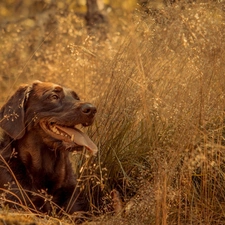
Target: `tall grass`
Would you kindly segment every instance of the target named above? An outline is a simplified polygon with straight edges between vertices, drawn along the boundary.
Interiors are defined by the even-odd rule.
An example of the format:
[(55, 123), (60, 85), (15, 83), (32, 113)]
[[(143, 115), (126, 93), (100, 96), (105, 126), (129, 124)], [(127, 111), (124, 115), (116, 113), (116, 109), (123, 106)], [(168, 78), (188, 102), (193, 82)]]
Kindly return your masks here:
[[(87, 130), (99, 147), (99, 153), (96, 158), (72, 157), (77, 166), (76, 171), (80, 172), (81, 188), (85, 188), (93, 213), (100, 214), (111, 211), (110, 191), (114, 188), (119, 191), (126, 205), (123, 219), (119, 218), (108, 221), (108, 224), (114, 224), (121, 220), (133, 224), (223, 224), (225, 208), (224, 149), (224, 90), (225, 86), (224, 75), (225, 68), (224, 43), (224, 29), (223, 6), (219, 3), (180, 3), (161, 8), (149, 9), (147, 14), (138, 9), (132, 16), (116, 19), (112, 16), (112, 27), (107, 40), (99, 42), (97, 37), (88, 37), (82, 20), (71, 13), (65, 18), (57, 14), (58, 25), (45, 36), (34, 52), (30, 52), (26, 47), (27, 43), (36, 34), (31, 31), (28, 35), (22, 30), (12, 28), (12, 24), (8, 25), (8, 31), (2, 35), (0, 49), (6, 48), (2, 57), (2, 89), (24, 81), (39, 79), (52, 81), (69, 86), (78, 91), (84, 99), (94, 102), (99, 110), (94, 125)], [(106, 224), (104, 217), (99, 223)]]

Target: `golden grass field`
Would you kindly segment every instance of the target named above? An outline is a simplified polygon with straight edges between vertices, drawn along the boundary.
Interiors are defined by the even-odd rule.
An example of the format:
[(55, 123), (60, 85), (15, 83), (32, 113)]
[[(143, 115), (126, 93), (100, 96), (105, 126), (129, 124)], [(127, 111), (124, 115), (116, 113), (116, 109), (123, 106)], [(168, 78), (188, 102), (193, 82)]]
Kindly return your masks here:
[[(121, 10), (113, 10), (109, 15), (110, 26), (106, 38), (102, 38), (101, 33), (92, 36), (88, 35), (83, 18), (69, 11), (62, 13), (59, 9), (48, 23), (42, 18), (38, 21), (29, 19), (2, 24), (0, 38), (0, 88), (1, 92), (0, 101), (1, 105), (6, 101), (7, 97), (15, 91), (19, 84), (38, 80), (55, 82), (74, 89), (83, 99), (93, 102), (98, 108), (96, 120), (93, 126), (87, 131), (99, 148), (99, 155), (94, 158), (88, 158), (84, 154), (72, 156), (76, 172), (79, 173), (89, 197), (92, 210), (93, 220), (84, 224), (96, 224), (191, 225), (225, 225), (225, 144), (224, 137), (225, 76), (225, 19), (224, 4), (211, 1), (205, 2), (186, 3), (182, 2), (143, 10), (140, 6), (131, 13)], [(68, 215), (61, 219), (44, 215), (32, 215), (29, 210), (13, 212), (6, 207), (0, 210), (0, 225), (11, 224), (72, 224)], [(109, 195), (113, 188), (119, 192), (124, 205), (124, 211), (117, 215), (112, 216), (112, 202)]]

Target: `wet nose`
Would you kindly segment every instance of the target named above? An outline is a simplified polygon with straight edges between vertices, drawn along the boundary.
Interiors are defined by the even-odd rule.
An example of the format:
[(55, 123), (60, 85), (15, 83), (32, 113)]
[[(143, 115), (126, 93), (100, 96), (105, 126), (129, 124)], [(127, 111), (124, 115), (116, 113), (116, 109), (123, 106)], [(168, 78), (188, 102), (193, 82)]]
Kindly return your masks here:
[(87, 104), (83, 104), (81, 108), (82, 113), (87, 116), (94, 116), (95, 115), (97, 111), (96, 107), (89, 103), (85, 103)]

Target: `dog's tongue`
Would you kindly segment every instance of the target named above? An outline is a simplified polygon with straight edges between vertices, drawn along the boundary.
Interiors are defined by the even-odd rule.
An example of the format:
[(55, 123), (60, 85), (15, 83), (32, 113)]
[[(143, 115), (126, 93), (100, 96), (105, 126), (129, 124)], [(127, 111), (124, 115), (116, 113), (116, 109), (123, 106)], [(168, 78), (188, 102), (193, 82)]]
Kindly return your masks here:
[(86, 147), (89, 151), (91, 151), (94, 156), (97, 153), (98, 149), (97, 147), (87, 135), (78, 129), (76, 128), (72, 129), (74, 128), (63, 127), (59, 126), (56, 125), (56, 127), (66, 133), (71, 136), (71, 141), (75, 142), (77, 145)]

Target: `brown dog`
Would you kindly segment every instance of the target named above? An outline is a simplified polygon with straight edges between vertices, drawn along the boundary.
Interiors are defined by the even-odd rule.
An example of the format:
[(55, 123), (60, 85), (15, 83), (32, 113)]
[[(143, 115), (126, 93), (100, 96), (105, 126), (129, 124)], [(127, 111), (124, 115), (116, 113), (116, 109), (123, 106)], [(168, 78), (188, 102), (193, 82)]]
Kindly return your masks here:
[[(20, 87), (1, 109), (0, 114), (0, 126), (3, 130), (2, 138), (0, 140), (0, 189), (4, 194), (5, 200), (30, 206), (42, 211), (50, 211), (54, 203), (69, 213), (86, 210), (88, 205), (84, 198), (76, 188), (76, 178), (73, 172), (69, 158), (69, 152), (83, 149), (83, 146), (96, 155), (97, 148), (87, 135), (80, 131), (75, 126), (80, 124), (84, 126), (88, 126), (92, 124), (96, 113), (96, 109), (92, 104), (81, 101), (76, 93), (71, 90), (52, 83), (36, 81), (31, 85), (25, 85)], [(40, 197), (40, 191), (44, 192), (46, 196), (52, 196), (50, 201)]]

